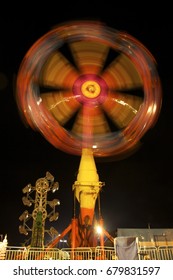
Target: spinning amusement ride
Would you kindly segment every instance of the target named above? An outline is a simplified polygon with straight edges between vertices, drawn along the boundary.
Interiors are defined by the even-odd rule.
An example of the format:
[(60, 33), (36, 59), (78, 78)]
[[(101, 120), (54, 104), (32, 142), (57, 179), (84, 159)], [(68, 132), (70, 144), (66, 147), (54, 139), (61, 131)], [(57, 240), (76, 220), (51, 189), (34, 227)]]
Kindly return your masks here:
[[(132, 36), (109, 27), (103, 23), (95, 21), (72, 21), (59, 25), (40, 38), (29, 50), (22, 61), (17, 78), (16, 98), (21, 117), (27, 125), (41, 133), (54, 147), (67, 153), (81, 156), (77, 178), (73, 185), (74, 199), (74, 205), (78, 204), (78, 212), (74, 210), (73, 216), (70, 225), (47, 246), (53, 248), (65, 235), (69, 234), (71, 248), (82, 247), (96, 247), (98, 240), (94, 228), (96, 224), (102, 226), (104, 235), (111, 239), (110, 235), (104, 228), (104, 223), (101, 212), (97, 220), (95, 214), (95, 207), (100, 198), (99, 194), (104, 183), (100, 182), (95, 163), (95, 157), (113, 157), (118, 159), (122, 156), (128, 155), (136, 149), (145, 133), (155, 125), (160, 112), (162, 99), (161, 86), (154, 58), (144, 45)], [(38, 220), (38, 213), (43, 227), (43, 207), (35, 212), (33, 219)], [(104, 247), (104, 238), (101, 234), (99, 244)], [(44, 184), (39, 187), (41, 194), (45, 192)], [(39, 230), (34, 232), (39, 235)]]

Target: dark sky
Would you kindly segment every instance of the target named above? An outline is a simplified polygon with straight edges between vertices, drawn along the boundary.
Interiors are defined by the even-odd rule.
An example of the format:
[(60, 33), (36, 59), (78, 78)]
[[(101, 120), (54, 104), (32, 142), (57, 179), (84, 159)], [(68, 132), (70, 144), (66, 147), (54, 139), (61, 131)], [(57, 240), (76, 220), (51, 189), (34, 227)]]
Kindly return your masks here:
[[(113, 13), (110, 6), (104, 3), (99, 10), (88, 9), (84, 11), (81, 6), (74, 6), (58, 10), (57, 14), (49, 8), (49, 14), (45, 11), (38, 15), (35, 11), (27, 15), (23, 12), (15, 14), (2, 16), (0, 28), (1, 37), (0, 46), (0, 93), (1, 115), (1, 151), (0, 162), (1, 166), (0, 195), (0, 234), (7, 234), (10, 245), (19, 245), (27, 238), (19, 233), (18, 228), (20, 223), (19, 217), (27, 207), (22, 204), (22, 188), (30, 182), (33, 186), (37, 179), (45, 176), (46, 171), (51, 172), (59, 183), (60, 189), (55, 195), (62, 201), (58, 209), (60, 218), (52, 224), (60, 233), (71, 221), (73, 210), (73, 197), (72, 186), (76, 178), (79, 165), (80, 157), (68, 154), (55, 148), (37, 132), (25, 127), (19, 115), (14, 97), (15, 85), (15, 80), (22, 59), (33, 43), (57, 24), (74, 19), (97, 19), (118, 30), (126, 31), (139, 40), (150, 50), (157, 62), (158, 72), (162, 83), (163, 95), (163, 102), (158, 121), (152, 130), (148, 131), (141, 141), (142, 145), (138, 151), (127, 158), (118, 161), (99, 159), (95, 159), (100, 181), (106, 182), (101, 195), (101, 208), (106, 230), (111, 232), (118, 228), (146, 228), (149, 223), (152, 228), (173, 228), (172, 214), (173, 198), (172, 192), (173, 132), (172, 120), (173, 114), (173, 101), (172, 94), (173, 90), (172, 49), (171, 44), (173, 32), (172, 27), (172, 19), (169, 15), (169, 8), (158, 11), (147, 10), (142, 13), (140, 9), (131, 11), (127, 8), (117, 8)], [(76, 9), (81, 8), (80, 14)]]

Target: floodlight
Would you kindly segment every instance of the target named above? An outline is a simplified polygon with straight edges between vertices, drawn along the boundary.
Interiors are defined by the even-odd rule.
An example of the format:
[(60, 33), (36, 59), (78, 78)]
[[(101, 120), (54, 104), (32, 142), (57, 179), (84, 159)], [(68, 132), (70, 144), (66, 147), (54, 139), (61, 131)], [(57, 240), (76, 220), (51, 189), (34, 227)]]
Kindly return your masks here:
[(101, 226), (97, 225), (95, 229), (98, 235), (99, 233), (99, 235), (102, 234), (103, 230)]

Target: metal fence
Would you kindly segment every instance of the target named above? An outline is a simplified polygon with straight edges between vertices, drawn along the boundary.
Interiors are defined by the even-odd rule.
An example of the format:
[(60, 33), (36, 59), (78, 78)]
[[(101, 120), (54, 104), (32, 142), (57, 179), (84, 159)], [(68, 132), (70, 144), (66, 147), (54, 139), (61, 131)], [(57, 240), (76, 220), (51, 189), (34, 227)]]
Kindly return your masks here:
[[(116, 255), (114, 247), (103, 247), (87, 248), (89, 247), (81, 248), (83, 247), (73, 249), (71, 248), (65, 248), (61, 249), (55, 248), (42, 248), (44, 249), (37, 248), (15, 247), (11, 247), (7, 246), (6, 251), (2, 258), (5, 260), (116, 260), (118, 259)], [(173, 260), (173, 246), (156, 247), (139, 247), (138, 254), (140, 260)]]
[(152, 246), (154, 247), (146, 247), (140, 248), (139, 253), (139, 259), (144, 260), (173, 260), (173, 246), (164, 246), (166, 247), (161, 246), (156, 247)]

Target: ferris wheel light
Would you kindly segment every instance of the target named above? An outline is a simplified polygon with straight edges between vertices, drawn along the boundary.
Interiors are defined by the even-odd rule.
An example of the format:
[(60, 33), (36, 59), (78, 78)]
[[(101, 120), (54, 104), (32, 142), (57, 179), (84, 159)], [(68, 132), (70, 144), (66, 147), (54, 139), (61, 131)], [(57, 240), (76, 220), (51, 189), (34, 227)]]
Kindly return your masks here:
[(32, 204), (30, 200), (26, 197), (24, 197), (26, 196), (22, 197), (23, 204), (30, 207)]
[(27, 186), (22, 189), (23, 193), (29, 193), (31, 190), (31, 184), (28, 184)]
[(57, 213), (56, 211), (49, 219), (50, 222), (55, 221), (58, 219), (59, 215), (58, 211)]
[(46, 179), (49, 181), (53, 182), (54, 181), (54, 177), (51, 173), (47, 171), (46, 174)]
[(58, 235), (58, 231), (53, 227), (51, 227), (49, 231), (52, 236), (55, 235), (59, 236)]
[(59, 183), (57, 182), (55, 182), (52, 187), (52, 193), (53, 193), (59, 189)]
[(93, 145), (92, 148), (95, 149), (97, 148), (97, 145)]
[(53, 200), (48, 202), (48, 203), (52, 209), (53, 208), (55, 207), (53, 206), (60, 205), (60, 203), (59, 199), (53, 199)]
[(29, 214), (27, 210), (25, 210), (21, 215), (19, 218), (20, 221), (26, 220), (29, 216)]
[(28, 231), (26, 230), (24, 226), (20, 225), (19, 227), (19, 231), (21, 234), (28, 235)]

